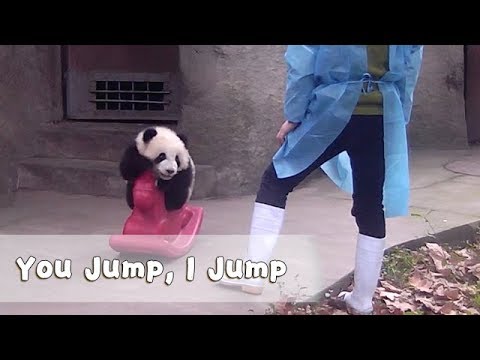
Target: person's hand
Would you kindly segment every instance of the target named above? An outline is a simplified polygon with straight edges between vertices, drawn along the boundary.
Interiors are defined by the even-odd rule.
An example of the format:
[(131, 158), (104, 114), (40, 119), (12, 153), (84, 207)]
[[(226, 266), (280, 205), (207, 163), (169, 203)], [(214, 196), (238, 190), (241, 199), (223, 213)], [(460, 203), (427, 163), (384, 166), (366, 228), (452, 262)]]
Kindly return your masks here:
[(280, 145), (285, 141), (285, 136), (286, 138), (287, 134), (294, 130), (298, 125), (297, 123), (292, 123), (288, 121), (285, 121), (282, 125), (279, 131), (276, 136), (276, 138)]

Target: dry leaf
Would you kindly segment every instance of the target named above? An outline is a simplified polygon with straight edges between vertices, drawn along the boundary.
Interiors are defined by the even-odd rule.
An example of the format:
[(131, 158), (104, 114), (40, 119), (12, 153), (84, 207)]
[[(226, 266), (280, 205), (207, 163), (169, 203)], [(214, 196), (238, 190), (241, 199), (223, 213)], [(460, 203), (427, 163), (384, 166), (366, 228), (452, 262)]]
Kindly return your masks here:
[(426, 243), (425, 246), (427, 250), (430, 254), (433, 253), (440, 255), (442, 257), (448, 258), (450, 257), (449, 253), (442, 248), (439, 244), (435, 243)]
[(471, 258), (471, 256), (467, 249), (463, 249), (455, 251), (455, 253), (467, 259), (467, 260)]
[(435, 281), (437, 281), (446, 280), (443, 277), (444, 275), (440, 273), (434, 272), (433, 273), (432, 271), (428, 273), (430, 274), (432, 278), (438, 278), (440, 279), (435, 279)]
[(459, 289), (449, 289), (445, 291), (445, 297), (446, 297), (450, 300), (456, 300), (460, 298), (460, 293)]
[(292, 311), (294, 308), (293, 304), (291, 302), (285, 301), (281, 301), (274, 304), (274, 310), (276, 313), (283, 314), (283, 315), (288, 313)]
[(434, 283), (433, 281), (424, 277), (420, 272), (416, 271), (415, 272), (409, 279), (409, 284), (416, 288), (418, 290), (422, 292), (432, 293), (433, 291), (432, 286), (433, 288)]
[(398, 293), (402, 293), (402, 290), (389, 283), (388, 281), (382, 281), (380, 282), (383, 288), (388, 291)]
[(333, 313), (333, 309), (320, 308), (316, 308), (314, 312), (315, 315), (332, 315)]
[(437, 258), (432, 257), (432, 259), (434, 263), (435, 269), (440, 272), (445, 269), (446, 261), (445, 259)]
[(456, 315), (456, 311), (455, 310), (457, 309), (456, 305), (452, 302), (448, 302), (444, 304), (439, 311), (442, 315)]
[(438, 297), (443, 298), (447, 295), (445, 295), (446, 287), (444, 285), (440, 285), (435, 288), (434, 295)]
[(285, 314), (287, 312), (286, 305), (284, 304), (276, 303), (274, 307), (274, 312), (280, 314)]
[(456, 270), (464, 275), (468, 274), (467, 273), (467, 269), (468, 270), (465, 266), (461, 265), (457, 267)]
[(454, 303), (456, 306), (458, 311), (464, 312), (464, 313), (468, 312), (468, 308), (465, 306), (464, 306), (462, 302), (463, 298), (460, 299), (456, 301), (454, 301)]
[(476, 309), (472, 307), (468, 299), (468, 297), (460, 297), (462, 298), (458, 300), (453, 302), (456, 306), (457, 308), (456, 310), (466, 315), (480, 315), (480, 312)]
[(390, 292), (384, 291), (383, 291), (379, 293), (380, 298), (386, 298), (392, 301), (394, 301), (396, 297), (397, 297), (401, 296), (397, 293)]
[(414, 302), (413, 298), (413, 294), (416, 292), (412, 289), (408, 289), (408, 290), (402, 292), (400, 295), (399, 299), (407, 299), (412, 303)]
[(473, 266), (469, 269), (469, 273), (473, 274), (478, 279), (480, 280), (480, 264), (478, 264)]
[(385, 303), (389, 309), (393, 310), (397, 309), (403, 312), (410, 311), (416, 311), (417, 308), (416, 308), (415, 304), (410, 303), (405, 301), (399, 301), (398, 299), (394, 301), (391, 301), (387, 299), (384, 299)]
[(470, 259), (466, 261), (465, 262), (465, 266), (468, 268), (472, 267), (478, 264), (480, 264), (480, 258), (479, 256), (475, 256)]
[(442, 306), (435, 305), (433, 301), (430, 299), (423, 296), (415, 295), (415, 300), (419, 302), (423, 305), (428, 309), (434, 312), (434, 313), (438, 313), (440, 311), (441, 307)]
[(456, 266), (465, 262), (467, 259), (464, 257), (455, 253), (453, 253), (451, 254), (450, 263), (455, 266)]
[(404, 311), (400, 309), (396, 308), (392, 311), (394, 312), (391, 312), (391, 315), (404, 315), (405, 311)]
[(479, 311), (478, 311), (474, 308), (468, 308), (466, 311), (467, 314), (472, 315), (480, 315)]
[(448, 268), (444, 268), (440, 270), (438, 270), (444, 278), (449, 279), (453, 277), (454, 277), (454, 273), (453, 273), (452, 269)]
[(441, 279), (436, 279), (435, 281), (436, 283), (441, 285), (447, 288), (452, 286), (452, 283), (447, 280), (444, 278), (439, 278)]
[(454, 283), (450, 283), (450, 287), (453, 288), (459, 289), (462, 293), (474, 295), (476, 291), (474, 287), (470, 286), (467, 284)]
[(377, 308), (379, 309), (375, 309), (374, 312), (375, 315), (391, 315), (391, 311), (387, 308)]
[(428, 254), (434, 262), (435, 268), (439, 271), (443, 269), (444, 269), (446, 262), (450, 257), (450, 256), (445, 250), (441, 248), (441, 246), (435, 243), (427, 243), (426, 245)]

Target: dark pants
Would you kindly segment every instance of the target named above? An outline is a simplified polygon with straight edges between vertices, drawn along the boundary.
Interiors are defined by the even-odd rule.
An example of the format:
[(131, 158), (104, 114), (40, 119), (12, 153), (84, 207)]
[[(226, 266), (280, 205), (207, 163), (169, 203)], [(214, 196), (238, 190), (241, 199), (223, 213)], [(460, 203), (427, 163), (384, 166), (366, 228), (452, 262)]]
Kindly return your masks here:
[(324, 163), (345, 150), (350, 157), (353, 174), (353, 203), (352, 214), (355, 218), (360, 234), (377, 238), (384, 238), (386, 231), (383, 203), (383, 191), (385, 168), (383, 134), (383, 116), (354, 116), (341, 134), (311, 166), (297, 175), (287, 178), (279, 179), (272, 164), (264, 172), (260, 188), (257, 194), (256, 202), (281, 208), (285, 208), (288, 194), (312, 172), (317, 169)]

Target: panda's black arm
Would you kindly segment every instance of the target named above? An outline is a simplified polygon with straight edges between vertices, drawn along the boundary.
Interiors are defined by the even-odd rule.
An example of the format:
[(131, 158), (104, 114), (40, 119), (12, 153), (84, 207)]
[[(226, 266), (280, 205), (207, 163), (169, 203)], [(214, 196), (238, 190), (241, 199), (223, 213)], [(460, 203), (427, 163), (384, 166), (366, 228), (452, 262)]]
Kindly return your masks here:
[(142, 156), (141, 156), (136, 147), (134, 143), (125, 150), (119, 165), (120, 173), (124, 180), (133, 181), (143, 173), (152, 167), (152, 165), (150, 161)]
[(172, 183), (172, 181), (170, 180), (164, 180), (160, 178), (158, 178), (156, 182), (156, 185), (157, 189), (163, 192), (169, 191), (168, 190), (169, 188)]
[(126, 187), (126, 200), (128, 205), (131, 210), (133, 210), (134, 206), (133, 191), (133, 183), (132, 181), (128, 181)]
[(165, 193), (165, 206), (167, 211), (178, 210), (185, 204), (188, 199), (189, 192), (189, 188), (192, 182), (193, 174), (191, 168), (187, 168), (189, 169), (179, 172), (172, 180), (169, 181), (169, 185)]

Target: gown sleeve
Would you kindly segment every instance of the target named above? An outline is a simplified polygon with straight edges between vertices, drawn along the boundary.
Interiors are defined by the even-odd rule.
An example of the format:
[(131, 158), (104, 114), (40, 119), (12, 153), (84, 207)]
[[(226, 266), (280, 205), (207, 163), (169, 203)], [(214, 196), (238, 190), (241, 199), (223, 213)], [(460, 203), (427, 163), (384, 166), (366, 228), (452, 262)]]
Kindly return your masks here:
[(423, 45), (411, 45), (406, 58), (406, 72), (405, 76), (402, 80), (397, 83), (400, 93), (400, 98), (402, 105), (405, 119), (405, 123), (409, 123), (411, 115), (413, 104), (413, 98), (415, 87), (416, 87), (420, 71), (423, 57)]
[(286, 88), (285, 92), (284, 113), (286, 120), (295, 123), (299, 123), (303, 121), (310, 102), (315, 85), (314, 76), (315, 60), (318, 49), (318, 45), (314, 46), (310, 45), (289, 45), (286, 50), (285, 57), (287, 68)]

